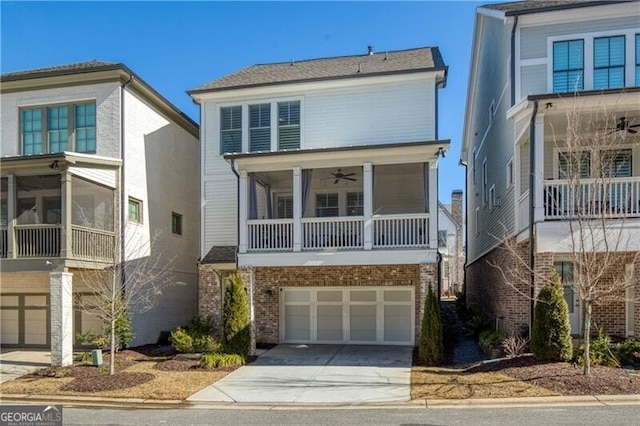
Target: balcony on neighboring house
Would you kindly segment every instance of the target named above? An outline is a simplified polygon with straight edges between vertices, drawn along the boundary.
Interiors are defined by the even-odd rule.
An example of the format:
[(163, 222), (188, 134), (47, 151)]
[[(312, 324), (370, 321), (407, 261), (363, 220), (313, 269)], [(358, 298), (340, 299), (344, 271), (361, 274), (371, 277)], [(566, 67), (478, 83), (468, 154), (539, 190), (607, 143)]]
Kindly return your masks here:
[(59, 160), (49, 160), (48, 170), (38, 165), (28, 166), (38, 159), (26, 159), (22, 162), (3, 160), (3, 176), (0, 180), (0, 255), (5, 261), (29, 259), (61, 259), (65, 261), (104, 264), (113, 263), (116, 250), (116, 225), (114, 211), (116, 196), (115, 188), (91, 180), (89, 175), (101, 176), (115, 183), (115, 168), (93, 170), (68, 164), (63, 154)]

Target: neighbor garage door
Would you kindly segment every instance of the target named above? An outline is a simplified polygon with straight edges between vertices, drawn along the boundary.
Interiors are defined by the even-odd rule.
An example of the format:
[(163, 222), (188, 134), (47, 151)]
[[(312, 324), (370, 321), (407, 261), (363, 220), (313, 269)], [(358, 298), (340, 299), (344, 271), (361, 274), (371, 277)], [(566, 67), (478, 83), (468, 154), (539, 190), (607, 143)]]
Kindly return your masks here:
[(336, 343), (414, 345), (414, 296), (412, 287), (374, 287), (360, 288), (324, 287), (322, 288), (283, 288), (281, 292), (281, 329), (280, 341), (287, 343)]
[(43, 348), (50, 346), (49, 331), (50, 327), (49, 322), (49, 294), (3, 294), (0, 299), (1, 344), (6, 347), (13, 346), (17, 346)]

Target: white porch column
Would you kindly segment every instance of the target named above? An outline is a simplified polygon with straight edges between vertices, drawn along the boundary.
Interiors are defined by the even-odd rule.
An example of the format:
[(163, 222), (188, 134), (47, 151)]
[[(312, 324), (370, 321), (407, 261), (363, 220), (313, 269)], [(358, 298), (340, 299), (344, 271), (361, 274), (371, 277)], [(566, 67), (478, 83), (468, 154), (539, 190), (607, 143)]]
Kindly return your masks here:
[(302, 196), (301, 167), (293, 167), (293, 217), (294, 221), (293, 226), (293, 252), (300, 252), (302, 248), (302, 225), (301, 220), (303, 212), (302, 211)]
[(239, 223), (239, 253), (247, 253), (247, 232), (248, 190), (248, 177), (246, 171), (240, 171), (239, 184), (239, 217), (238, 219)]
[(51, 326), (51, 360), (52, 366), (67, 366), (73, 364), (73, 327), (72, 323), (73, 315), (72, 280), (73, 274), (66, 272), (50, 272), (50, 304)]
[(538, 114), (535, 119), (535, 142), (533, 140), (535, 152), (534, 177), (534, 192), (535, 196), (534, 201), (534, 222), (544, 221), (544, 136), (544, 114)]
[(428, 193), (429, 197), (429, 222), (428, 220), (429, 228), (429, 248), (438, 249), (438, 175), (437, 160), (429, 164), (429, 189)]
[(16, 224), (16, 206), (17, 198), (15, 176), (12, 174), (7, 176), (8, 180), (7, 182), (8, 186), (7, 201), (7, 258), (11, 259), (16, 257), (16, 253), (14, 241), (14, 227)]
[(61, 223), (62, 223), (60, 247), (60, 257), (67, 258), (72, 256), (72, 235), (71, 228), (72, 206), (72, 186), (71, 175), (66, 169), (61, 176)]
[(363, 183), (364, 207), (363, 205), (364, 221), (363, 238), (365, 250), (372, 250), (373, 232), (373, 222), (372, 218), (373, 212), (373, 168), (372, 163), (363, 163)]

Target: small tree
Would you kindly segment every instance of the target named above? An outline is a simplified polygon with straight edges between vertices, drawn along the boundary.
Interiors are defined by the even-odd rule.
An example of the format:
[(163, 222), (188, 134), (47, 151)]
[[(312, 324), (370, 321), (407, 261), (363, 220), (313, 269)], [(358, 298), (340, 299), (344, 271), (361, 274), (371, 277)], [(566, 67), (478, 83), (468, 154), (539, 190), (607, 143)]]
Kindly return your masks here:
[(421, 332), (418, 351), (418, 355), (421, 362), (429, 364), (436, 364), (442, 360), (444, 351), (443, 342), (443, 335), (442, 326), (438, 301), (436, 295), (431, 286), (429, 286), (427, 296), (425, 300), (424, 312), (421, 327)]
[(542, 360), (559, 361), (569, 361), (572, 356), (572, 345), (568, 307), (564, 295), (564, 291), (561, 285), (561, 278), (554, 268), (551, 274), (550, 282), (540, 291), (535, 307), (535, 312), (531, 338), (531, 347), (535, 357)]
[(225, 352), (238, 354), (244, 357), (248, 356), (250, 348), (250, 328), (249, 313), (246, 293), (244, 284), (240, 274), (237, 272), (229, 277), (225, 290), (224, 296), (223, 317), (223, 339), (222, 341)]

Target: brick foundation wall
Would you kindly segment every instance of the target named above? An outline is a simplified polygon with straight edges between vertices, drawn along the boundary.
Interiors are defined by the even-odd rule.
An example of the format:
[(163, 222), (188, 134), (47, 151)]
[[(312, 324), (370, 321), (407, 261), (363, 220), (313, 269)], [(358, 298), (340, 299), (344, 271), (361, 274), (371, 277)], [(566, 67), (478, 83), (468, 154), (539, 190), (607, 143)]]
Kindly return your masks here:
[[(416, 343), (419, 339), (420, 325), (427, 289), (430, 284), (436, 290), (437, 282), (437, 263), (406, 265), (359, 265), (330, 267), (326, 266), (282, 267), (260, 267), (243, 269), (241, 272), (247, 286), (253, 277), (254, 287), (254, 296), (255, 338), (258, 342), (271, 343), (279, 343), (280, 288), (284, 287), (375, 286), (413, 286), (415, 290), (415, 317)], [(217, 271), (215, 265), (201, 264), (199, 268), (199, 299), (198, 306), (200, 315), (211, 315), (214, 320), (214, 329), (217, 336), (221, 335), (222, 298), (220, 280), (234, 271)]]

